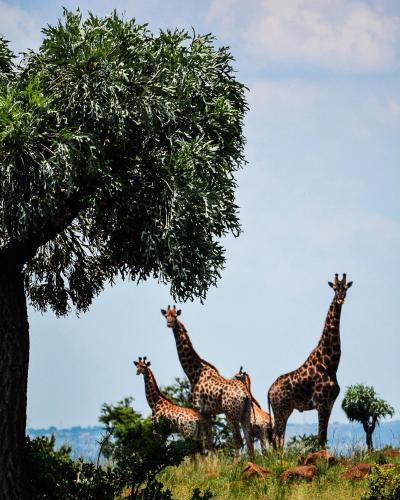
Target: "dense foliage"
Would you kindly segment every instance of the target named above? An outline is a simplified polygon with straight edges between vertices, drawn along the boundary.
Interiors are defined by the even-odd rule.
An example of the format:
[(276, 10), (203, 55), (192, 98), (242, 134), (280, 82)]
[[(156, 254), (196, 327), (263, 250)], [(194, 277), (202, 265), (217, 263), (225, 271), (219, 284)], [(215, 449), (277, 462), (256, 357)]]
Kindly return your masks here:
[(120, 490), (127, 489), (131, 490), (134, 498), (145, 484), (152, 489), (157, 488), (161, 490), (162, 486), (157, 483), (156, 475), (168, 466), (175, 466), (180, 464), (185, 457), (193, 451), (191, 444), (181, 440), (170, 440), (171, 429), (167, 422), (161, 422), (155, 430), (150, 419), (144, 418), (131, 407), (132, 398), (127, 398), (115, 405), (103, 405), (99, 421), (104, 424), (106, 444), (102, 448), (102, 452), (109, 460), (113, 467), (113, 471), (116, 477), (115, 482)]
[(361, 500), (400, 500), (400, 472), (398, 468), (389, 468), (382, 466), (376, 466), (368, 479), (368, 490), (362, 495)]
[(305, 456), (309, 453), (315, 452), (320, 449), (319, 437), (315, 434), (305, 434), (301, 435), (297, 435), (293, 436), (288, 440), (287, 445), (287, 451), (291, 453), (295, 453)]
[(373, 449), (372, 439), (372, 435), (379, 420), (386, 417), (394, 415), (394, 408), (389, 404), (378, 396), (375, 390), (372, 386), (367, 386), (363, 384), (357, 384), (348, 387), (342, 402), (342, 408), (350, 421), (357, 421), (362, 424), (365, 432), (368, 449)]
[[(81, 460), (73, 460), (70, 455), (71, 449), (66, 444), (55, 450), (55, 438), (40, 437), (33, 439), (27, 438), (25, 458), (27, 474), (27, 496), (33, 500), (51, 499), (58, 500), (109, 500), (115, 498), (133, 498), (165, 500), (173, 500), (172, 494), (155, 476), (167, 467), (179, 465), (186, 456), (193, 451), (188, 443), (181, 440), (176, 441), (169, 439), (170, 429), (166, 422), (158, 425), (156, 435), (150, 419), (142, 416), (131, 407), (132, 399), (128, 397), (115, 405), (103, 404), (100, 420), (104, 425), (104, 439), (100, 446), (100, 452), (107, 460), (107, 464), (100, 463), (95, 464)], [(206, 490), (203, 494), (197, 487), (192, 494), (193, 500), (207, 500), (213, 496)]]
[(234, 173), (243, 163), (242, 121), (245, 111), (244, 88), (234, 77), (228, 48), (215, 49), (212, 35), (191, 35), (182, 30), (164, 31), (155, 36), (144, 26), (113, 14), (103, 19), (90, 14), (84, 21), (80, 12), (64, 11), (62, 21), (43, 30), (44, 40), (38, 52), (27, 53), (20, 67), (13, 71), (10, 52), (5, 42), (0, 39), (0, 71), (9, 77), (1, 83), (0, 108), (0, 246), (26, 263), (26, 286), (31, 302), (40, 309), (52, 308), (59, 314), (66, 314), (72, 304), (84, 311), (107, 282), (119, 276), (140, 280), (153, 276), (171, 284), (172, 295), (184, 299), (204, 296), (209, 286), (216, 283), (224, 264), (224, 251), (218, 239), (229, 232), (237, 235), (240, 230), (234, 198)]
[(66, 500), (78, 499), (93, 500), (108, 500), (116, 494), (115, 482), (115, 475), (110, 468), (98, 468), (93, 464), (78, 460), (73, 460), (70, 456), (71, 449), (64, 444), (59, 450), (55, 450), (55, 438), (38, 437), (34, 439), (27, 438), (25, 455), (27, 476), (26, 480), (27, 492), (27, 498), (34, 500), (57, 500), (61, 499)]

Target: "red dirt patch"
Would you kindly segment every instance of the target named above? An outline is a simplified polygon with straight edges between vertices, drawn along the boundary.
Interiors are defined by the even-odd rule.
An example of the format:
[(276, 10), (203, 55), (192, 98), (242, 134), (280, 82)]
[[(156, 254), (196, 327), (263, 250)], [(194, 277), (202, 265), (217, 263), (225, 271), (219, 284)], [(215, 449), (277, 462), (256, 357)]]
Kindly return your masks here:
[(366, 463), (361, 463), (356, 465), (344, 472), (343, 476), (348, 479), (360, 479), (368, 475), (371, 471), (371, 465)]
[(338, 462), (337, 458), (325, 450), (319, 450), (321, 451), (310, 453), (309, 453), (304, 461), (303, 465), (315, 465), (316, 463), (320, 461), (324, 461), (331, 465), (337, 464)]
[(315, 475), (316, 467), (313, 465), (303, 465), (299, 466), (290, 468), (283, 472), (281, 476), (284, 481), (288, 481), (289, 479), (300, 478), (310, 480), (312, 480)]
[(268, 470), (252, 462), (248, 462), (246, 467), (245, 468), (242, 473), (242, 476), (248, 478), (253, 477), (257, 477), (261, 479), (263, 479), (269, 475), (270, 473)]
[(392, 457), (400, 457), (400, 450), (394, 449), (387, 449), (382, 451), (385, 456)]

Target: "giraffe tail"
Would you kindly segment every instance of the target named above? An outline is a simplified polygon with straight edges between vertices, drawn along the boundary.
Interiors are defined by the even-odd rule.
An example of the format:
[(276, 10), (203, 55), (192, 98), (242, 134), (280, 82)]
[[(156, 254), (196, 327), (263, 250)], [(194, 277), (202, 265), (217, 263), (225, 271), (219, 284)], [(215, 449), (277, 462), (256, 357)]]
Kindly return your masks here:
[(268, 390), (268, 396), (267, 394), (268, 400), (268, 408), (269, 416), (270, 416), (268, 425), (267, 430), (267, 436), (270, 443), (275, 444), (274, 441), (273, 431), (272, 418), (271, 408), (270, 399), (270, 395)]

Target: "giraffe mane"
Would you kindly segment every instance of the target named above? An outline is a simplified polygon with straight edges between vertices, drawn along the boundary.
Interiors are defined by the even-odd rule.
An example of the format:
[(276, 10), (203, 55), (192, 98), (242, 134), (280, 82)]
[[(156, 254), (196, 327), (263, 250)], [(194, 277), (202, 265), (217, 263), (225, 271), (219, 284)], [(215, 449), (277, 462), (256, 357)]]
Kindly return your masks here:
[(207, 361), (203, 359), (201, 359), (202, 362), (216, 371), (218, 375), (220, 375), (219, 371), (214, 365)]
[(176, 406), (176, 403), (175, 403), (161, 391), (158, 385), (155, 377), (152, 371), (148, 368), (148, 371), (153, 381), (156, 388), (158, 394), (165, 400)]
[[(262, 409), (260, 404), (253, 395), (252, 391), (251, 390), (250, 385), (248, 388), (246, 384), (244, 384), (246, 387), (251, 397), (252, 402), (260, 409)], [(247, 376), (249, 379), (249, 385), (250, 383), (250, 375), (249, 377), (248, 373), (244, 372)]]
[(249, 391), (251, 398), (252, 402), (259, 408), (262, 409), (260, 404), (255, 398), (250, 390)]

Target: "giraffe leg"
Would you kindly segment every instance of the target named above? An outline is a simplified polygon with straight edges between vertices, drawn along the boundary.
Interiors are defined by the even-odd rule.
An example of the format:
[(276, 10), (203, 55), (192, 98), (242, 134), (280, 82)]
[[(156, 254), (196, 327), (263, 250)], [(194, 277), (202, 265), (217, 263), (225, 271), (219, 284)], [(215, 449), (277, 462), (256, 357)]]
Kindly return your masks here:
[(248, 398), (246, 398), (242, 412), (241, 421), (241, 425), (246, 443), (247, 450), (250, 458), (254, 460), (254, 438), (253, 427), (251, 422), (251, 418), (253, 409), (251, 400)]
[(273, 446), (275, 450), (276, 448), (283, 450), (285, 433), (287, 421), (289, 417), (291, 412), (286, 412), (288, 411), (282, 412), (276, 411), (274, 410), (275, 423), (274, 428)]
[(240, 432), (240, 427), (239, 422), (235, 419), (226, 415), (228, 422), (229, 423), (232, 430), (233, 437), (235, 445), (235, 459), (237, 459), (239, 455), (240, 450), (243, 445), (243, 443)]
[(318, 430), (319, 442), (321, 449), (325, 449), (327, 441), (327, 434), (328, 424), (332, 409), (332, 405), (325, 405), (327, 406), (322, 406), (318, 408), (318, 414), (319, 428)]
[(259, 438), (262, 454), (266, 454), (267, 450), (267, 444), (266, 431), (263, 427), (262, 429), (260, 428), (259, 434)]
[(200, 415), (198, 438), (200, 439), (201, 443), (201, 452), (204, 456), (207, 450), (211, 452), (213, 451), (212, 434), (212, 426), (211, 417), (207, 415)]
[(254, 458), (254, 443), (252, 430), (250, 425), (243, 425), (243, 431), (249, 456), (253, 461)]
[(203, 416), (202, 427), (202, 438), (203, 448), (204, 454), (207, 450), (209, 453), (213, 453), (214, 451), (213, 441), (212, 436), (212, 421), (210, 416)]

